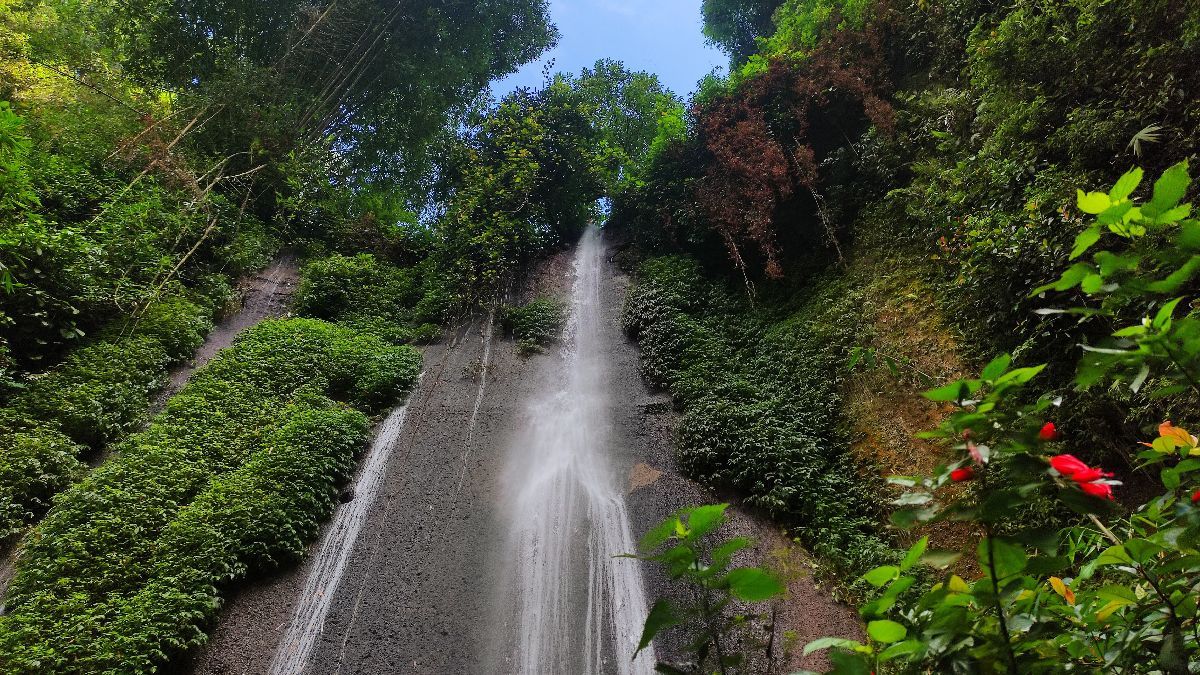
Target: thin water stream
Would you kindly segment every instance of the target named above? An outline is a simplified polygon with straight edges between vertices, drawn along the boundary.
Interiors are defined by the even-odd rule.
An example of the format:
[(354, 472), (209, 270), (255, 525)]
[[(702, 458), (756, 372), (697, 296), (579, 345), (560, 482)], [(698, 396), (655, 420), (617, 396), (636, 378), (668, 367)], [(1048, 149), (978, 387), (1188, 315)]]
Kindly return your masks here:
[(653, 649), (634, 655), (648, 609), (638, 560), (618, 556), (635, 550), (624, 496), (614, 470), (607, 366), (601, 347), (603, 247), (598, 231), (591, 227), (583, 236), (576, 250), (570, 316), (564, 332), (563, 365), (553, 384), (531, 402), (526, 426), (511, 446), (505, 483), (510, 499), (511, 552), (516, 614), (508, 669), (527, 674), (560, 673), (615, 673), (629, 675), (653, 672)]
[(330, 607), (370, 508), (374, 505), (386, 472), (389, 460), (405, 421), (408, 406), (400, 406), (393, 410), (381, 425), (368, 451), (354, 487), (354, 499), (338, 509), (332, 523), (323, 536), (305, 581), (304, 589), (294, 610), (288, 628), (270, 665), (270, 675), (294, 675), (305, 672), (314, 648), (322, 632)]

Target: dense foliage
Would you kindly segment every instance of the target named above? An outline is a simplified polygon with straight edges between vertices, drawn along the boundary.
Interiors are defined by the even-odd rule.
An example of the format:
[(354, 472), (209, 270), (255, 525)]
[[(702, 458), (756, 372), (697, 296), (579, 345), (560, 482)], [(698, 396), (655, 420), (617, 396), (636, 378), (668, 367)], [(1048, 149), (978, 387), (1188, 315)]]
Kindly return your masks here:
[(747, 495), (747, 503), (764, 509), (786, 523), (813, 549), (840, 566), (857, 570), (888, 558), (888, 548), (874, 531), (879, 511), (874, 497), (880, 484), (864, 480), (864, 471), (848, 454), (849, 437), (837, 414), (840, 381), (846, 374), (838, 346), (848, 350), (855, 339), (852, 308), (827, 302), (837, 288), (813, 284), (814, 297), (789, 312), (752, 312), (743, 298), (720, 285), (705, 280), (691, 260), (670, 257), (647, 260), (639, 269), (638, 282), (626, 301), (622, 323), (642, 347), (642, 372), (649, 383), (666, 389), (684, 410), (679, 433), (679, 459), (685, 472), (710, 484), (736, 488)]
[(212, 308), (177, 297), (151, 306), (139, 320), (126, 326), (115, 326), (93, 342), (73, 352), (60, 366), (29, 383), (13, 400), (0, 419), (0, 540), (17, 532), (49, 507), (51, 497), (83, 472), (83, 458), (142, 426), (154, 393), (165, 383), (168, 366), (190, 357), (211, 325)]
[[(942, 568), (958, 553), (927, 554), (925, 538), (910, 549), (903, 565), (875, 568), (865, 579), (885, 591), (861, 611), (868, 621), (869, 644), (833, 639), (810, 646), (851, 649), (835, 658), (842, 672), (866, 671), (888, 661), (908, 671), (982, 669), (998, 672), (1058, 672), (1068, 664), (1077, 669), (1126, 673), (1144, 672), (1187, 673), (1197, 651), (1197, 547), (1200, 542), (1200, 490), (1196, 490), (1197, 437), (1168, 421), (1157, 426), (1157, 435), (1138, 456), (1144, 467), (1158, 469), (1162, 494), (1115, 521), (1110, 503), (1121, 484), (1115, 474), (1061, 452), (1059, 427), (1046, 420), (1060, 402), (1051, 395), (1022, 396), (1046, 366), (1011, 368), (1012, 357), (1004, 354), (984, 366), (979, 378), (953, 382), (924, 394), (931, 399), (954, 402), (959, 408), (932, 435), (954, 448), (961, 458), (926, 477), (895, 477), (893, 481), (909, 488), (893, 520), (901, 526), (950, 519), (973, 521), (984, 531), (977, 552), (984, 577), (972, 584), (953, 574), (915, 599), (900, 598), (918, 579), (905, 573), (920, 559)], [(1190, 219), (1191, 205), (1181, 202), (1190, 183), (1185, 163), (1166, 170), (1145, 202), (1132, 198), (1144, 176), (1139, 168), (1124, 175), (1109, 192), (1078, 192), (1078, 207), (1099, 221), (1077, 237), (1071, 258), (1090, 252), (1093, 263), (1079, 262), (1045, 290), (1076, 289), (1103, 302), (1099, 309), (1056, 310), (1116, 319), (1120, 308), (1134, 306), (1145, 319), (1114, 331), (1109, 345), (1088, 347), (1080, 361), (1075, 383), (1085, 389), (1102, 382), (1125, 381), (1134, 393), (1160, 397), (1200, 388), (1193, 371), (1200, 355), (1200, 318), (1179, 310), (1182, 301), (1194, 297), (1200, 258), (1200, 221)], [(1012, 517), (1040, 494), (1049, 496), (1091, 519), (1080, 526), (1058, 531), (1037, 520), (1012, 527)], [(945, 490), (947, 483), (978, 483), (970, 492)]]
[(517, 340), (519, 352), (527, 353), (535, 351), (555, 341), (561, 335), (566, 313), (562, 303), (550, 298), (538, 298), (523, 305), (504, 307), (500, 317), (505, 330)]
[[(872, 348), (872, 321), (895, 322), (900, 331), (947, 325), (946, 340), (900, 334), (906, 344), (954, 349), (945, 358), (984, 375), (932, 392), (936, 404), (960, 403), (964, 410), (929, 412), (930, 424), (946, 423), (928, 462), (955, 461), (884, 510), (900, 511), (900, 524), (971, 550), (944, 583), (929, 590), (913, 571), (926, 543), (866, 578), (886, 590), (863, 610), (872, 640), (834, 659), (839, 671), (1032, 671), (1061, 669), (1176, 672), (1195, 651), (1189, 462), (1196, 416), (1195, 266), (1185, 161), (1198, 151), (1200, 14), (1194, 4), (1152, 0), (976, 2), (791, 0), (773, 6), (771, 29), (738, 29), (759, 38), (725, 78), (707, 78), (679, 126), (615, 202), (613, 223), (654, 255), (678, 254), (669, 271), (662, 258), (646, 262), (630, 306), (673, 305), (636, 326), (648, 379), (671, 390), (686, 412), (679, 447), (687, 471), (712, 483), (738, 486), (757, 504), (786, 457), (787, 425), (747, 445), (717, 444), (708, 465), (693, 462), (695, 446), (728, 435), (715, 423), (692, 435), (689, 386), (711, 396), (711, 410), (737, 409), (748, 396), (764, 404), (729, 427), (744, 435), (760, 419), (802, 419), (795, 408), (819, 389), (831, 427), (863, 428), (839, 394), (894, 404), (881, 392), (851, 391), (836, 364), (864, 360), (907, 378), (908, 362)], [(803, 359), (828, 358), (830, 368), (786, 374), (787, 394), (775, 397), (759, 379), (744, 376), (745, 345), (767, 340), (774, 322), (809, 304), (822, 309), (790, 331), (818, 337), (800, 348)], [(925, 311), (946, 321), (907, 323), (894, 312), (875, 318), (852, 316), (867, 291), (892, 299), (912, 291), (874, 283), (900, 264), (933, 292)], [(854, 454), (906, 452), (878, 447), (913, 420), (873, 420), (893, 427), (888, 434), (866, 434)], [(826, 533), (805, 532), (803, 508), (783, 519), (820, 552)], [(764, 451), (745, 475), (711, 470), (742, 463), (749, 447)], [(1037, 438), (1050, 413), (1063, 433), (1052, 446)], [(728, 298), (741, 286), (747, 299), (713, 310), (713, 287)], [(1134, 163), (1164, 174), (1151, 190), (1141, 186)], [(728, 17), (712, 13), (709, 36), (732, 34)], [(1076, 195), (1076, 186), (1116, 182), (1113, 191)], [(1130, 447), (1156, 436), (1157, 452), (1136, 457)], [(1165, 464), (1160, 486), (1136, 466)], [(1121, 498), (1121, 508), (1102, 510), (1093, 495)], [(834, 441), (817, 467), (849, 452)], [(858, 486), (876, 479), (866, 466), (847, 480)], [(866, 515), (861, 529), (880, 533), (887, 524)], [(1114, 489), (1105, 475), (1111, 469), (1132, 485)], [(690, 378), (687, 369), (714, 363), (723, 366)], [(1142, 507), (1143, 498), (1162, 486), (1169, 494)], [(793, 361), (787, 349), (771, 347), (777, 362)], [(1075, 470), (1048, 460), (1079, 456)], [(1040, 540), (1024, 536), (1030, 522), (1041, 525)], [(926, 510), (927, 498), (960, 505)], [(685, 283), (663, 283), (690, 266)], [(730, 370), (740, 386), (716, 385)], [(981, 448), (982, 457), (962, 459), (967, 446)], [(939, 380), (916, 371), (926, 386)], [(742, 337), (717, 339), (723, 329)]]
[(150, 672), (172, 656), (203, 641), (205, 626), (219, 607), (224, 587), (254, 570), (271, 569), (300, 555), (336, 502), (336, 484), (348, 476), (370, 426), (365, 412), (378, 412), (398, 399), (416, 380), (421, 358), (416, 351), (310, 318), (265, 322), (243, 334), (233, 347), (195, 375), (149, 428), (121, 443), (117, 456), (56, 502), (56, 508), (29, 537), (0, 622), (0, 667), (7, 672)]

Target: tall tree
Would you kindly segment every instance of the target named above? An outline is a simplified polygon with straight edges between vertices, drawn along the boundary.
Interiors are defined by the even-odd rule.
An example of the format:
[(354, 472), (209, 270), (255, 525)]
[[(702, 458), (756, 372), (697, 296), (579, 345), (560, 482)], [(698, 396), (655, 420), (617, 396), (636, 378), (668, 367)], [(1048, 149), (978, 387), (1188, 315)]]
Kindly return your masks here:
[(783, 4), (782, 0), (703, 0), (702, 13), (704, 23), (703, 32), (710, 42), (726, 52), (735, 66), (742, 63), (757, 51), (756, 38), (771, 36), (774, 30), (772, 16), (777, 7)]

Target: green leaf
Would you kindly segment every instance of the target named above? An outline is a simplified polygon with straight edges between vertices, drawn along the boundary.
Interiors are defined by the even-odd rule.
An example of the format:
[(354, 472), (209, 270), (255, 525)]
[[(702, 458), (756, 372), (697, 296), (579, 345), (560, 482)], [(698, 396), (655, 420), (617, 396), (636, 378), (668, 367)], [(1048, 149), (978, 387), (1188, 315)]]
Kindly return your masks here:
[(1085, 213), (1095, 215), (1101, 213), (1111, 206), (1112, 201), (1107, 193), (1097, 192), (1085, 193), (1081, 190), (1077, 190), (1077, 202), (1079, 209)]
[(680, 521), (678, 515), (673, 515), (654, 527), (643, 536), (638, 547), (641, 552), (648, 553), (656, 549), (660, 546), (675, 533), (676, 528)]
[(873, 671), (873, 662), (868, 656), (855, 652), (833, 652), (829, 656), (832, 667), (831, 672), (841, 675), (870, 675)]
[(1165, 330), (1169, 329), (1172, 317), (1176, 308), (1183, 298), (1177, 298), (1161, 306), (1152, 323), (1153, 327)]
[(895, 579), (900, 571), (900, 567), (888, 565), (875, 568), (863, 575), (862, 578), (875, 587), (881, 587)]
[(925, 649), (924, 643), (918, 640), (905, 640), (905, 641), (894, 644), (881, 652), (878, 657), (881, 662), (885, 662), (903, 656), (910, 656), (923, 653)]
[(1010, 354), (1003, 354), (996, 357), (985, 366), (981, 373), (981, 379), (990, 381), (994, 380), (1004, 374), (1013, 360)]
[(1102, 228), (1097, 225), (1089, 228), (1079, 233), (1074, 242), (1073, 248), (1070, 254), (1070, 259), (1074, 260), (1084, 253), (1100, 239), (1102, 234)]
[(1109, 193), (1110, 198), (1114, 201), (1120, 201), (1129, 197), (1132, 193), (1140, 184), (1143, 178), (1144, 172), (1140, 167), (1135, 167), (1123, 175), (1116, 183), (1113, 188)]
[(919, 561), (925, 552), (928, 545), (929, 537), (925, 536), (912, 545), (901, 562), (899, 568), (902, 571), (907, 571)]
[(943, 402), (958, 402), (966, 399), (969, 394), (969, 389), (966, 381), (956, 381), (935, 389), (924, 392), (922, 395), (926, 398), (932, 401)]
[(853, 650), (862, 646), (861, 644), (853, 640), (843, 638), (831, 637), (826, 637), (812, 641), (805, 645), (803, 652), (806, 656), (814, 652), (832, 648), (836, 648)]
[(996, 380), (996, 384), (1012, 384), (1021, 385), (1027, 383), (1045, 369), (1046, 363), (1041, 365), (1023, 368), (1014, 369)]
[(1140, 564), (1146, 562), (1161, 552), (1165, 550), (1165, 547), (1159, 544), (1142, 539), (1133, 538), (1128, 540), (1123, 544), (1126, 551), (1134, 561)]
[(745, 537), (736, 537), (722, 544), (713, 550), (711, 556), (714, 566), (722, 568), (726, 567), (735, 553), (752, 545), (752, 541)]
[(675, 609), (672, 604), (665, 600), (659, 600), (652, 607), (647, 617), (639, 644), (635, 655), (648, 646), (661, 631), (681, 623), (683, 619)]
[[(978, 547), (979, 563), (997, 579), (1003, 579), (1021, 572), (1027, 565), (1028, 557), (1023, 548), (1007, 541), (993, 537), (981, 540)], [(989, 569), (994, 562), (995, 569)]]
[(1150, 202), (1143, 209), (1148, 216), (1156, 217), (1160, 214), (1164, 213), (1177, 206), (1186, 193), (1191, 181), (1188, 172), (1188, 164), (1186, 160), (1167, 169), (1154, 185), (1153, 196)]
[(691, 541), (697, 541), (720, 526), (724, 521), (724, 514), (729, 505), (724, 503), (714, 505), (706, 505), (693, 508), (687, 514), (687, 523), (689, 531), (686, 538)]
[(877, 642), (889, 644), (901, 641), (907, 636), (907, 629), (902, 625), (893, 621), (884, 619), (869, 622), (867, 627), (868, 635)]
[(1048, 290), (1064, 291), (1073, 288), (1081, 283), (1083, 279), (1094, 273), (1094, 269), (1092, 265), (1084, 262), (1078, 262), (1063, 272), (1059, 280), (1035, 289), (1029, 296), (1036, 296)]
[(1147, 290), (1156, 293), (1171, 294), (1176, 292), (1198, 272), (1200, 272), (1200, 255), (1193, 255), (1190, 259), (1174, 272), (1163, 279), (1146, 285)]
[(936, 551), (927, 551), (921, 558), (922, 563), (938, 569), (944, 569), (958, 560), (963, 555), (959, 552), (953, 551), (938, 550)]
[(759, 568), (739, 568), (731, 571), (726, 578), (731, 594), (740, 600), (747, 602), (761, 602), (782, 594), (783, 588), (779, 581), (766, 570)]
[(1097, 557), (1095, 561), (1097, 565), (1132, 565), (1134, 561), (1126, 550), (1123, 545), (1114, 545), (1105, 550)]

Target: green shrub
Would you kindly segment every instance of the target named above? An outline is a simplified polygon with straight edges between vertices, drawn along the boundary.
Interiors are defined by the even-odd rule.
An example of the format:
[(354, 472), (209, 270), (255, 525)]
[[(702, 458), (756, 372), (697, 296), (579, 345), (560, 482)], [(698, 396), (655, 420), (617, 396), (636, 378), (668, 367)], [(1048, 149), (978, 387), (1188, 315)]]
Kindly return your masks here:
[(840, 412), (838, 390), (845, 355), (854, 343), (853, 299), (845, 286), (824, 277), (809, 286), (815, 290), (796, 312), (777, 306), (755, 310), (703, 276), (693, 261), (677, 257), (647, 260), (639, 269), (638, 280), (628, 297), (623, 312), (623, 325), (640, 339), (642, 373), (652, 385), (666, 389), (684, 410), (679, 432), (679, 461), (686, 474), (714, 487), (732, 487), (747, 494), (747, 502), (774, 514), (817, 552), (845, 568), (860, 570), (894, 556), (889, 547), (876, 533), (881, 514), (874, 496), (879, 485), (852, 459)]
[(147, 308), (139, 319), (107, 328), (94, 343), (75, 350), (55, 369), (31, 381), (13, 400), (0, 424), (0, 450), (10, 463), (0, 473), (0, 538), (12, 535), (45, 511), (52, 495), (79, 478), (82, 453), (101, 449), (143, 425), (153, 394), (164, 385), (170, 364), (189, 358), (211, 328), (211, 309), (179, 296), (171, 296)]
[(302, 315), (337, 321), (371, 333), (398, 344), (421, 344), (435, 342), (442, 336), (439, 326), (449, 320), (454, 301), (432, 264), (427, 261), (411, 267), (396, 266), (369, 254), (350, 256), (337, 254), (310, 262), (304, 268), (295, 301), (296, 311)]
[(419, 274), (415, 269), (398, 267), (382, 262), (370, 254), (347, 256), (338, 254), (308, 263), (302, 271), (302, 280), (294, 301), (296, 310), (303, 315), (332, 320), (354, 314), (367, 314), (404, 322), (408, 319), (412, 307), (422, 298)]
[(506, 331), (517, 340), (519, 348), (522, 352), (535, 351), (552, 343), (559, 338), (565, 319), (565, 311), (561, 303), (547, 298), (539, 298), (521, 306), (507, 306), (502, 309), (501, 321)]
[(267, 570), (299, 556), (335, 503), (337, 483), (348, 477), (370, 427), (367, 415), (395, 402), (415, 382), (421, 358), (415, 350), (316, 319), (269, 320), (245, 332), (232, 346), (194, 376), (149, 428), (122, 443), (116, 456), (59, 498), (47, 518), (31, 533), (7, 598), (8, 614), (0, 618), (0, 670), (11, 672), (151, 672), (175, 655), (204, 641), (204, 631), (220, 604), (222, 588), (254, 571)]
[(68, 487), (82, 476), (86, 467), (78, 458), (83, 449), (61, 433), (44, 427), (35, 427), (29, 429), (4, 433), (0, 438), (0, 541), (21, 531), (25, 525), (49, 509), (52, 496)]

